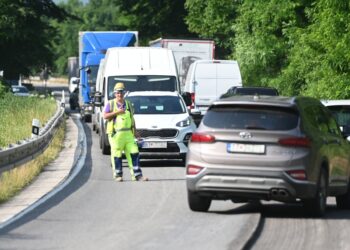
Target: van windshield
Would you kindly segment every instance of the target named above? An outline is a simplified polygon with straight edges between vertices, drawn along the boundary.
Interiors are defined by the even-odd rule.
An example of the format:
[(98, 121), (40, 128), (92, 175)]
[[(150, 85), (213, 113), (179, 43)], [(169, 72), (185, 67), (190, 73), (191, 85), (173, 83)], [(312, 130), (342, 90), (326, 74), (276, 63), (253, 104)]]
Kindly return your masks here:
[(114, 97), (113, 91), (114, 85), (118, 82), (123, 82), (127, 91), (131, 92), (138, 91), (177, 91), (177, 82), (175, 76), (148, 75), (139, 75), (137, 76), (112, 76), (108, 78), (108, 99), (113, 99)]

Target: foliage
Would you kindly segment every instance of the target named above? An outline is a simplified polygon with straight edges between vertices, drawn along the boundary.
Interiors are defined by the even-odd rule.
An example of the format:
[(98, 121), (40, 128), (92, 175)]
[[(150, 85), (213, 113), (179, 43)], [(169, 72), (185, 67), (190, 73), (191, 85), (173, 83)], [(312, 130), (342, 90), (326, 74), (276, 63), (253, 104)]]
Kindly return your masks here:
[(237, 17), (237, 9), (240, 4), (240, 1), (224, 0), (209, 0), (205, 1), (199, 0), (186, 0), (185, 7), (189, 14), (185, 18), (189, 30), (193, 32), (198, 33), (200, 37), (204, 38), (213, 39), (217, 45), (216, 49), (217, 57), (222, 58), (229, 56), (234, 50), (233, 44), (235, 35), (234, 26), (234, 22)]
[(51, 18), (59, 20), (63, 20), (67, 15), (65, 11), (59, 8), (50, 0), (39, 0), (35, 1), (19, 0), (0, 0), (0, 69), (4, 71), (4, 77), (8, 79), (18, 79), (19, 74), (28, 75), (32, 70), (39, 69), (42, 65), (51, 61), (52, 57), (49, 40), (55, 35), (54, 31), (46, 20)]
[(26, 138), (30, 138), (32, 130), (32, 121), (34, 118), (39, 120), (42, 124), (47, 122), (54, 114), (56, 110), (56, 103), (54, 99), (48, 98), (43, 99), (38, 97), (25, 97), (15, 96), (11, 93), (6, 93), (0, 100), (0, 111), (1, 109), (0, 124), (1, 129), (0, 138), (0, 147), (4, 147), (10, 144)]
[(128, 28), (131, 30), (135, 30), (139, 31), (141, 44), (147, 45), (149, 40), (155, 39), (159, 37), (168, 37), (166, 38), (175, 37), (181, 38), (193, 36), (195, 35), (189, 32), (185, 24), (184, 19), (186, 15), (186, 12), (184, 8), (185, 0), (175, 0), (177, 1), (169, 0), (115, 0), (114, 2), (121, 7), (122, 13), (124, 15), (129, 19), (129, 23)]
[(349, 2), (345, 1), (323, 0), (315, 1), (315, 5), (308, 9), (308, 12), (311, 24), (304, 29), (295, 30), (291, 37), (294, 35), (294, 45), (290, 52), (288, 65), (282, 72), (281, 76), (275, 80), (281, 88), (288, 88), (287, 94), (300, 94), (313, 96), (325, 99), (345, 99), (350, 97), (350, 53), (348, 49), (350, 44), (350, 36), (349, 29), (350, 21)]

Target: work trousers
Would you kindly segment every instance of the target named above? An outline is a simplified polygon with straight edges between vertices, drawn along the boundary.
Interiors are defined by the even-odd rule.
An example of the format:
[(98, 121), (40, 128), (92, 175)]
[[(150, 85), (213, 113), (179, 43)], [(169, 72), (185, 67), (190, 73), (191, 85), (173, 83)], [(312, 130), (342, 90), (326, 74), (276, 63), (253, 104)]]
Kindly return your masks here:
[(122, 158), (123, 151), (127, 160), (129, 169), (133, 180), (138, 176), (142, 176), (142, 171), (140, 167), (139, 151), (136, 141), (135, 143), (135, 138), (131, 130), (126, 131), (118, 131), (117, 133), (108, 135), (109, 141), (111, 148), (111, 160), (113, 172), (114, 176), (123, 176)]

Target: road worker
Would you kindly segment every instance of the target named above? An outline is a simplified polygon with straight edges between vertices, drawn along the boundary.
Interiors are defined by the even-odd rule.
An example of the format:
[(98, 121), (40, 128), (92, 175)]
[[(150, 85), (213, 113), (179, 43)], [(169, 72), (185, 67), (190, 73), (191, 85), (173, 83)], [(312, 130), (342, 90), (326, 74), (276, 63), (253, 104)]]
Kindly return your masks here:
[(123, 181), (122, 154), (124, 153), (127, 159), (132, 180), (137, 181), (147, 181), (148, 178), (143, 177), (140, 165), (139, 152), (135, 136), (136, 131), (135, 126), (135, 122), (133, 116), (133, 108), (131, 103), (124, 99), (125, 87), (122, 82), (117, 82), (114, 87), (114, 92), (115, 98), (107, 103), (104, 110), (104, 118), (108, 121), (106, 130), (111, 148), (111, 158), (113, 173), (113, 177), (119, 182)]

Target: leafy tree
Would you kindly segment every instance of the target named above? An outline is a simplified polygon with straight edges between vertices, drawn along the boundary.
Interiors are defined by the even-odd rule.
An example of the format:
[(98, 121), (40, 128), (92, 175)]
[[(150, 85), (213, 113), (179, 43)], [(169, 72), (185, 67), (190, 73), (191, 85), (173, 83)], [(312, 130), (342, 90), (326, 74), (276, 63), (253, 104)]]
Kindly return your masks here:
[(282, 75), (277, 80), (280, 86), (286, 88), (288, 94), (299, 94), (308, 95), (326, 99), (344, 99), (350, 97), (350, 53), (348, 49), (350, 45), (350, 35), (349, 31), (350, 23), (350, 9), (348, 1), (325, 0), (318, 0), (312, 7), (307, 10), (311, 23), (306, 29), (298, 29), (291, 33), (291, 40), (295, 41), (294, 45), (290, 52), (289, 61), (289, 65), (282, 71)]
[(68, 15), (65, 11), (57, 6), (50, 0), (39, 0), (35, 1), (19, 0), (0, 0), (0, 69), (4, 71), (4, 77), (8, 79), (18, 79), (19, 74), (28, 75), (31, 71), (39, 69), (45, 63), (50, 64), (53, 54), (51, 50), (50, 43), (51, 38), (55, 35), (54, 29), (48, 24), (47, 20), (50, 19), (64, 20)]
[(192, 37), (195, 35), (189, 32), (185, 23), (184, 19), (186, 15), (186, 12), (184, 8), (185, 0), (175, 0), (177, 1), (169, 0), (114, 0), (115, 3), (121, 7), (122, 14), (126, 16), (129, 20), (128, 28), (131, 30), (135, 30), (139, 31), (141, 44), (147, 44), (149, 40), (155, 39), (159, 37), (174, 37), (181, 38)]
[(217, 45), (216, 52), (218, 58), (223, 58), (229, 56), (235, 50), (233, 45), (235, 36), (234, 23), (237, 17), (237, 9), (240, 5), (241, 1), (223, 0), (209, 0), (205, 1), (199, 0), (186, 0), (185, 7), (189, 14), (185, 17), (186, 23), (190, 31), (198, 34), (202, 38), (213, 39)]
[(304, 14), (302, 3), (292, 0), (281, 1), (277, 0), (271, 0), (267, 1), (261, 0), (248, 0), (243, 2), (239, 9), (239, 15), (235, 25), (236, 34), (235, 47), (235, 55), (240, 64), (245, 84), (250, 85), (260, 86), (272, 85), (271, 80), (277, 77), (286, 64), (290, 49), (293, 45), (290, 39), (285, 35), (288, 30), (307, 25), (307, 21)]

